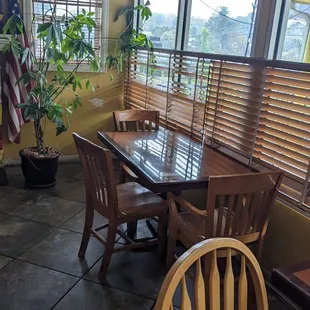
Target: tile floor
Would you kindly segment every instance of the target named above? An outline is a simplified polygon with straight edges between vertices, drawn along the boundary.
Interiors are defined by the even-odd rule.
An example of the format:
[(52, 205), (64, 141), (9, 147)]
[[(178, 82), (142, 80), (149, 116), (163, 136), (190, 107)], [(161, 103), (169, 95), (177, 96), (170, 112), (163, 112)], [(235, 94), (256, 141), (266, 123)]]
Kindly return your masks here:
[[(10, 186), (6, 187), (0, 187), (0, 310), (7, 310), (16, 309), (20, 310), (71, 309), (78, 310), (151, 309), (154, 304), (166, 272), (165, 266), (159, 261), (154, 248), (143, 251), (117, 253), (112, 258), (107, 278), (104, 283), (99, 283), (97, 275), (104, 249), (95, 239), (91, 239), (85, 259), (79, 261), (77, 254), (80, 243), (84, 217), (85, 197), (85, 191), (79, 164), (61, 164), (59, 170), (56, 187), (43, 190), (35, 190), (25, 189), (23, 178), (19, 167), (7, 167)], [(290, 309), (281, 303), (271, 292), (269, 296), (271, 310), (280, 310)], [(143, 222), (138, 227), (139, 237), (149, 236), (149, 232)], [(104, 223), (104, 219), (98, 216), (94, 219), (98, 223)], [(119, 238), (118, 243), (125, 242)]]

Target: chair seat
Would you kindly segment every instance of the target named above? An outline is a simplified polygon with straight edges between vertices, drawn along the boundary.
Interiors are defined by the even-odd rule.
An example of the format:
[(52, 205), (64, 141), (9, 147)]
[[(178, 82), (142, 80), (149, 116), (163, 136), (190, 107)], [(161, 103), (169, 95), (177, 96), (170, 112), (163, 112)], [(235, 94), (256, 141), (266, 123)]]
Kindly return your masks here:
[(157, 215), (162, 212), (167, 212), (168, 208), (167, 202), (163, 199), (149, 190), (145, 188), (139, 184), (134, 182), (129, 182), (117, 186), (118, 203), (118, 207), (123, 216), (137, 215), (138, 214), (142, 216), (147, 216), (151, 217)]
[[(205, 239), (205, 230), (206, 220), (199, 216), (189, 212), (183, 212), (179, 214), (179, 230), (183, 232), (182, 235), (192, 236), (196, 239), (195, 242), (201, 241)], [(213, 226), (213, 237), (217, 236), (218, 237), (225, 236), (224, 231), (225, 233), (226, 219), (226, 211), (222, 218), (221, 232), (218, 236), (217, 231), (218, 211), (214, 209)], [(232, 230), (230, 226), (228, 235), (230, 235)]]
[(121, 165), (121, 169), (123, 169), (126, 175), (126, 178), (130, 180), (132, 182), (138, 182), (138, 177), (129, 167), (122, 163)]

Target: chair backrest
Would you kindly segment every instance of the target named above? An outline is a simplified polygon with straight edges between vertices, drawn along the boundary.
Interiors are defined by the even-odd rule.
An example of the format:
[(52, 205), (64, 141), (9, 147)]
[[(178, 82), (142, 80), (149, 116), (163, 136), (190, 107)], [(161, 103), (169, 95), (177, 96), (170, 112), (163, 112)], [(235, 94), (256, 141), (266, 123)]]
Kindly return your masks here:
[[(206, 309), (206, 303), (209, 307), (207, 309), (222, 309), (221, 305), (225, 305), (223, 309), (235, 309), (235, 304), (238, 304), (238, 310), (244, 310), (248, 309), (248, 287), (247, 270), (248, 268), (254, 287), (254, 291), (258, 310), (268, 310), (268, 303), (266, 289), (263, 276), (259, 265), (256, 258), (249, 248), (238, 240), (227, 238), (216, 238), (203, 241), (195, 245), (183, 254), (172, 267), (168, 273), (161, 288), (154, 310), (170, 310), (174, 309), (172, 302), (175, 293), (178, 286), (181, 286), (181, 310), (202, 309)], [(221, 284), (217, 256), (217, 250), (226, 250), (227, 254), (223, 288), (223, 294), (219, 293)], [(234, 274), (232, 264), (232, 251), (240, 253), (240, 273), (238, 273), (238, 285), (235, 286)], [(188, 282), (186, 278), (186, 273), (195, 270), (193, 297), (189, 297), (188, 288)], [(203, 271), (202, 262), (205, 262), (205, 258), (211, 258), (210, 271), (207, 276)], [(237, 295), (237, 302), (234, 300)], [(238, 294), (234, 294), (236, 290)]]
[(215, 221), (207, 221), (205, 225), (206, 230), (205, 235), (207, 238), (218, 237), (233, 237), (245, 243), (254, 242), (266, 234), (271, 209), (279, 189), (283, 176), (283, 172), (277, 170), (276, 172), (260, 173), (240, 175), (211, 177), (209, 184), (207, 202), (207, 214), (209, 218), (213, 218)]
[(85, 182), (87, 204), (93, 207), (101, 214), (107, 218), (110, 218), (116, 215), (118, 211), (118, 206), (115, 175), (114, 175), (112, 159), (110, 151), (107, 150), (91, 142), (75, 133), (73, 133), (74, 139), (82, 166), (82, 170)]
[[(113, 112), (116, 127), (118, 131), (150, 131), (159, 129), (159, 111), (140, 110), (132, 109), (127, 110)], [(127, 130), (129, 126), (130, 130)]]

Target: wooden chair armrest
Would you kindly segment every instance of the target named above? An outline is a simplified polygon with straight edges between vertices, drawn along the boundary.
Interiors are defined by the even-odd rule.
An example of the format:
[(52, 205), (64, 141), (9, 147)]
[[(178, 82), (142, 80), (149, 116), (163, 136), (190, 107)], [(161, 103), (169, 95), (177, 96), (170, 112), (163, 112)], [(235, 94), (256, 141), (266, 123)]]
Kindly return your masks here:
[(176, 202), (182, 207), (188, 211), (194, 214), (201, 216), (205, 218), (207, 217), (207, 213), (206, 210), (201, 210), (197, 208), (190, 203), (182, 197), (180, 196), (178, 196), (172, 193), (169, 193), (168, 196), (169, 200), (168, 198), (169, 207), (171, 204), (171, 200), (175, 201)]

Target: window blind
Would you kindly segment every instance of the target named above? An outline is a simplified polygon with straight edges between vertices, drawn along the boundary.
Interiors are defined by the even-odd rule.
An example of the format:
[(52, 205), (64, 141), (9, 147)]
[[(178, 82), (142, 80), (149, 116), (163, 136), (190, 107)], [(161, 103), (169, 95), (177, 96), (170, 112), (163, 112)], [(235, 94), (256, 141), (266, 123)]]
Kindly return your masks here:
[(131, 58), (128, 68), (125, 97), (126, 107), (160, 110), (163, 125), (185, 132), (208, 143), (212, 147), (218, 147), (236, 159), (244, 158), (249, 166), (262, 171), (279, 168), (285, 171), (286, 175), (282, 188), (283, 192), (301, 205), (306, 203), (310, 206), (309, 186), (310, 170), (310, 89), (310, 65), (250, 58), (221, 55), (204, 54), (191, 52), (162, 50), (156, 49), (154, 53), (156, 61), (150, 62), (150, 52), (138, 50)]
[(206, 133), (211, 139), (212, 144), (215, 142), (228, 146), (248, 158), (251, 156), (255, 139), (258, 117), (259, 117), (264, 68), (251, 65), (244, 63), (236, 63), (224, 61), (213, 60), (211, 68), (212, 72), (209, 86), (208, 101), (205, 118), (206, 122)]
[(132, 54), (130, 59), (126, 82), (125, 101), (126, 105), (131, 108), (141, 108), (160, 111), (161, 121), (167, 126), (185, 131), (190, 134), (201, 138), (203, 134), (204, 122), (204, 116), (210, 60), (187, 57), (183, 57), (177, 54), (154, 53), (155, 58), (151, 57), (149, 52), (139, 50)]
[(303, 181), (306, 178), (309, 164), (310, 152), (310, 129), (309, 125), (310, 119), (310, 92), (309, 88), (310, 82), (310, 74), (306, 72), (287, 70), (276, 68), (268, 67), (266, 71), (265, 82), (261, 111), (254, 154), (255, 158), (260, 161), (269, 163), (286, 171), (293, 177)]

